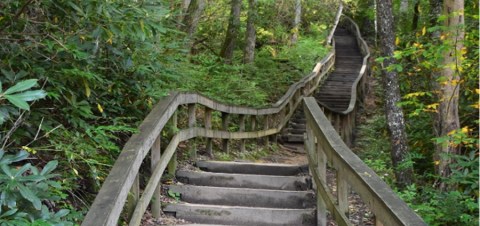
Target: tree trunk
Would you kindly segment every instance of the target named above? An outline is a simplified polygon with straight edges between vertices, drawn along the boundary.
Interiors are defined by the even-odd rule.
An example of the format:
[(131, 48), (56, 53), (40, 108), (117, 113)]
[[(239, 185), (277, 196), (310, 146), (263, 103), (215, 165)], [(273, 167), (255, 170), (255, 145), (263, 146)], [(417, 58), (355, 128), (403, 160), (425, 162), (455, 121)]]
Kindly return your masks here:
[[(181, 10), (178, 16), (177, 17), (177, 21), (183, 22), (185, 16), (187, 12), (188, 8), (190, 5), (191, 0), (182, 0), (181, 6)], [(177, 26), (178, 29), (181, 29), (183, 27), (183, 23), (178, 23)], [(175, 1), (173, 1), (172, 6), (176, 5)], [(172, 11), (174, 8), (175, 7), (171, 7)]]
[(225, 63), (230, 64), (232, 63), (232, 60), (235, 47), (236, 37), (238, 36), (240, 25), (240, 14), (242, 2), (242, 0), (232, 0), (231, 5), (231, 9), (229, 22), (225, 39), (220, 54), (225, 60)]
[(298, 39), (298, 36), (301, 19), (301, 0), (296, 0), (295, 3), (295, 13), (293, 27), (293, 32), (291, 38), (291, 43), (292, 45), (296, 43)]
[(413, 18), (412, 23), (412, 31), (416, 31), (416, 30), (418, 27), (418, 22), (420, 14), (419, 8), (420, 4), (420, 0), (417, 0), (417, 1), (414, 6)]
[(184, 18), (183, 21), (183, 25), (181, 30), (187, 33), (187, 37), (188, 39), (192, 39), (196, 31), (198, 24), (199, 21), (205, 7), (205, 0), (191, 0)]
[(248, 0), (249, 4), (246, 35), (245, 40), (244, 59), (243, 59), (245, 64), (252, 63), (254, 60), (255, 46), (256, 38), (255, 21), (257, 16), (256, 7), (257, 0)]
[(395, 173), (397, 185), (402, 188), (412, 183), (413, 171), (411, 167), (401, 166), (407, 159), (408, 149), (403, 110), (397, 105), (401, 98), (398, 80), (396, 72), (387, 70), (389, 66), (396, 63), (396, 61), (393, 57), (393, 53), (395, 48), (395, 32), (393, 27), (394, 19), (392, 9), (392, 0), (377, 0), (377, 6), (378, 26), (381, 54), (386, 58), (383, 62), (382, 68), (384, 89), (386, 98), (385, 105), (388, 127), (391, 138), (391, 156), (393, 165), (395, 168)]
[(400, 3), (400, 8), (399, 10), (401, 14), (406, 14), (408, 11), (409, 1), (407, 0), (401, 0)]
[[(442, 10), (442, 0), (431, 0), (429, 1), (430, 5), (430, 26), (433, 27), (438, 25), (437, 21), (441, 14)], [(440, 32), (441, 31), (437, 30), (433, 32), (432, 33), (431, 37), (435, 39), (438, 39), (440, 36)]]
[[(446, 38), (444, 43), (452, 47), (446, 49), (443, 55), (443, 67), (439, 75), (438, 82), (440, 82), (439, 87), (439, 93), (440, 101), (438, 111), (437, 131), (441, 137), (449, 136), (449, 133), (460, 128), (459, 115), (458, 116), (459, 93), (460, 74), (458, 70), (461, 63), (461, 49), (463, 48), (464, 32), (463, 28), (464, 22), (464, 0), (444, 0), (443, 14), (448, 18), (443, 22), (446, 29), (442, 35)], [(442, 177), (449, 177), (451, 173), (449, 166), (452, 160), (448, 155), (453, 154), (458, 154), (459, 150), (457, 146), (451, 144), (449, 140), (437, 146), (434, 157), (438, 164), (436, 168), (437, 174)], [(441, 183), (439, 188), (445, 189), (445, 184)]]

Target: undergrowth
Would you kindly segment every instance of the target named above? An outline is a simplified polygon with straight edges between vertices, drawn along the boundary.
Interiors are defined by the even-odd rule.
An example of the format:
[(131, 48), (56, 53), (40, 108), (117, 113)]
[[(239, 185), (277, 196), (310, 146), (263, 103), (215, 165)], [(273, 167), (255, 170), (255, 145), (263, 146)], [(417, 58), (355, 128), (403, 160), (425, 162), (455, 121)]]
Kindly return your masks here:
[[(479, 168), (478, 151), (471, 150), (470, 154), (452, 156), (455, 160), (451, 166), (454, 170), (450, 178), (439, 178), (434, 174), (430, 151), (419, 148), (419, 143), (432, 143), (432, 137), (424, 134), (429, 125), (426, 121), (426, 117), (407, 120), (410, 151), (407, 162), (415, 166), (415, 182), (404, 190), (400, 190), (395, 187), (394, 175), (390, 155), (390, 144), (385, 115), (381, 109), (375, 109), (369, 117), (357, 127), (357, 136), (355, 149), (360, 158), (382, 178), (388, 185), (392, 187), (403, 200), (418, 214), (423, 218), (428, 225), (460, 225), (475, 226), (479, 224), (478, 189)], [(443, 181), (457, 189), (442, 191), (435, 188), (435, 184)], [(381, 95), (381, 90), (376, 90), (376, 95)]]

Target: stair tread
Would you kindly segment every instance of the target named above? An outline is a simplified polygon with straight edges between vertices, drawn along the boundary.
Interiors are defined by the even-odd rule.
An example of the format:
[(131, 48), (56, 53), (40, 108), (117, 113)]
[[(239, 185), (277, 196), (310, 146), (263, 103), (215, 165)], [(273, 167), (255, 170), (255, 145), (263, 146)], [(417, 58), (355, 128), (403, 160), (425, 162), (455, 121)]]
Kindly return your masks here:
[(203, 223), (238, 225), (315, 225), (316, 223), (315, 208), (299, 209), (286, 209), (272, 208), (250, 207), (227, 206), (219, 205), (209, 205), (185, 203), (180, 203), (168, 204), (164, 209), (165, 212), (175, 212), (177, 218), (182, 218), (192, 222)]
[(308, 190), (311, 186), (311, 181), (309, 176), (287, 176), (267, 175), (245, 174), (214, 173), (212, 172), (198, 171), (182, 170), (178, 170), (176, 175), (178, 180), (183, 183), (204, 186), (232, 187), (243, 188), (271, 189), (280, 190)]
[(197, 203), (213, 205), (244, 206), (254, 207), (285, 208), (314, 208), (315, 205), (314, 192), (309, 190), (305, 191), (272, 190), (268, 189), (237, 188), (225, 187), (200, 186), (191, 185), (170, 185), (166, 187), (173, 192), (177, 192), (181, 194), (181, 200), (190, 203)]
[(196, 166), (205, 171), (212, 172), (226, 173), (239, 174), (245, 174), (268, 175), (293, 176), (302, 173), (308, 172), (308, 165), (304, 164), (305, 165), (282, 164), (278, 163), (263, 163), (245, 162), (211, 161), (197, 161)]

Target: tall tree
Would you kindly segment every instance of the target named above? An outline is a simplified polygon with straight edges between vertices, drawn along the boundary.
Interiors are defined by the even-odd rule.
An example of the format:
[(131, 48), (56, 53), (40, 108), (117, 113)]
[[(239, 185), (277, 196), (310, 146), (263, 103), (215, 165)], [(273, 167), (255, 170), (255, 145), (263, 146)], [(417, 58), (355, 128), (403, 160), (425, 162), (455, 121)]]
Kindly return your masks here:
[(397, 183), (399, 187), (404, 187), (412, 183), (413, 171), (411, 167), (402, 165), (407, 158), (408, 151), (407, 140), (405, 129), (405, 124), (403, 110), (397, 105), (401, 98), (398, 80), (397, 72), (388, 69), (397, 61), (392, 57), (395, 49), (395, 31), (393, 26), (394, 20), (392, 9), (392, 0), (376, 0), (377, 4), (377, 16), (380, 46), (381, 53), (385, 58), (382, 65), (383, 81), (385, 96), (385, 107), (391, 143), (391, 156), (393, 165), (395, 168), (395, 174)]
[(245, 39), (244, 58), (244, 60), (243, 58), (245, 64), (250, 63), (254, 61), (255, 46), (256, 38), (255, 21), (257, 16), (256, 7), (257, 0), (248, 0), (249, 6), (248, 12), (247, 27)]
[(220, 54), (225, 60), (225, 63), (230, 64), (232, 63), (232, 60), (235, 47), (236, 37), (238, 36), (240, 25), (240, 14), (242, 2), (242, 0), (232, 0), (231, 3), (231, 10), (230, 15), (229, 22), (226, 35)]
[[(440, 16), (442, 12), (442, 0), (429, 0), (430, 8), (429, 17), (430, 15), (430, 26), (433, 27), (438, 26), (437, 21)], [(432, 32), (431, 35), (433, 39), (436, 39), (440, 37), (440, 30), (436, 30)]]
[[(190, 5), (191, 0), (182, 0), (181, 5), (181, 10), (177, 17), (177, 21), (183, 22), (184, 18), (185, 15)], [(171, 4), (170, 8), (173, 9), (176, 7), (177, 7), (176, 1), (172, 1)], [(177, 26), (177, 28), (181, 29), (183, 25), (182, 23), (178, 23)]]
[(291, 44), (295, 44), (297, 42), (298, 38), (299, 29), (301, 21), (301, 13), (302, 11), (301, 0), (295, 0), (295, 11), (293, 25), (293, 33), (291, 37)]
[[(194, 34), (195, 34), (198, 24), (199, 21), (205, 7), (205, 0), (191, 0), (188, 6), (188, 8), (184, 18), (183, 19), (183, 23), (182, 28), (181, 30), (187, 33), (187, 37), (188, 39), (192, 39)], [(187, 3), (187, 1), (184, 1), (183, 4)], [(186, 6), (182, 5), (182, 8)]]
[[(443, 7), (443, 14), (445, 17), (444, 25), (446, 29), (443, 33), (444, 40), (444, 44), (452, 48), (445, 48), (443, 54), (443, 67), (437, 79), (439, 83), (439, 95), (440, 101), (438, 111), (437, 124), (436, 129), (440, 137), (448, 136), (450, 132), (459, 129), (460, 125), (458, 112), (460, 75), (459, 69), (461, 62), (461, 51), (463, 47), (464, 33), (464, 0), (444, 0)], [(451, 173), (449, 166), (452, 161), (447, 155), (450, 154), (458, 154), (458, 147), (451, 145), (450, 142), (446, 142), (441, 145), (438, 145), (435, 154), (435, 158), (439, 163), (436, 170), (439, 175), (447, 178)], [(444, 189), (446, 184), (440, 184), (440, 188)]]

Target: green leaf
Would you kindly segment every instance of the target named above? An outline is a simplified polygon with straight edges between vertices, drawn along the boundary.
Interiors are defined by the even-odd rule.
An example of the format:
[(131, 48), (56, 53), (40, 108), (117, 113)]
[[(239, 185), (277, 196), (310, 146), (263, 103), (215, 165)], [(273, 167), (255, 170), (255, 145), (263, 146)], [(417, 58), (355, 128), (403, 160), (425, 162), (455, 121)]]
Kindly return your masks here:
[(35, 90), (31, 91), (28, 91), (16, 94), (10, 95), (8, 96), (14, 97), (20, 99), (24, 101), (31, 101), (41, 99), (45, 97), (46, 96), (46, 92), (42, 90)]
[(23, 91), (29, 89), (37, 84), (38, 79), (28, 79), (30, 80), (26, 80), (18, 82), (18, 83), (6, 90), (4, 94), (6, 95), (14, 93)]
[(4, 156), (4, 158), (0, 160), (0, 165), (7, 164), (11, 164), (9, 163), (21, 161), (27, 158), (29, 154), (29, 153), (23, 150), (19, 152), (15, 156), (9, 155)]
[(5, 95), (8, 101), (17, 107), (24, 110), (30, 110), (29, 105), (27, 102), (17, 97), (10, 95)]
[(15, 208), (10, 210), (9, 210), (1, 215), (0, 214), (0, 218), (4, 218), (10, 216), (14, 214), (19, 210)]
[(25, 159), (29, 156), (29, 153), (23, 150), (19, 151), (21, 152), (18, 152), (16, 156), (12, 158), (11, 157), (11, 162), (16, 162), (21, 161)]
[(22, 196), (33, 204), (35, 209), (40, 210), (42, 205), (41, 206), (41, 201), (30, 189), (26, 187), (22, 184), (19, 184), (18, 187), (20, 192)]
[(57, 160), (53, 160), (53, 161), (48, 162), (43, 169), (40, 174), (41, 175), (45, 175), (49, 173), (54, 170), (57, 166), (58, 165), (58, 161)]
[(25, 172), (32, 166), (30, 165), (32, 164), (28, 163), (24, 165), (15, 173), (14, 177), (16, 177), (20, 176)]
[(9, 167), (7, 165), (3, 165), (3, 163), (0, 168), (1, 168), (4, 173), (9, 177), (12, 178), (13, 176), (12, 172), (11, 172)]
[(60, 210), (56, 213), (54, 214), (54, 218), (61, 218), (67, 215), (70, 211), (67, 209), (62, 209)]
[(2, 159), (2, 158), (5, 153), (6, 152), (2, 149), (0, 149), (0, 159)]

